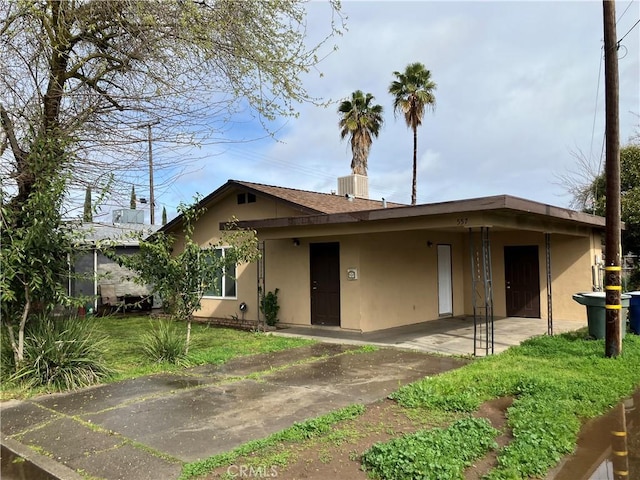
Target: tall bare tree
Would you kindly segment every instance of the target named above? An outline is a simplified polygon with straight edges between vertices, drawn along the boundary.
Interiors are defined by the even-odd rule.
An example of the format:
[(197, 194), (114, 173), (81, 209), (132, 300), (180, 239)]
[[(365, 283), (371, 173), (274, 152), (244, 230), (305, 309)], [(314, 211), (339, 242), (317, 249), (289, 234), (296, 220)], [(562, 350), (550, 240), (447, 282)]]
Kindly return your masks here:
[[(201, 143), (222, 137), (235, 112), (251, 113), (265, 124), (278, 117), (293, 115), (298, 102), (319, 102), (304, 89), (301, 76), (319, 62), (324, 44), (343, 24), (331, 21), (323, 41), (308, 47), (306, 39), (306, 13), (303, 0), (0, 0), (0, 188), (2, 321), (20, 323), (15, 357), (20, 361), (24, 326), (34, 307), (45, 308), (64, 299), (63, 283), (67, 254), (73, 251), (63, 229), (62, 207), (69, 188), (110, 184), (125, 196), (133, 182), (112, 182), (117, 173), (146, 168), (146, 158), (131, 146), (141, 145), (139, 127), (154, 124), (155, 137)], [(339, 17), (339, 2), (330, 0), (331, 13)]]
[[(134, 128), (150, 121), (160, 120), (155, 137), (167, 141), (200, 143), (223, 137), (232, 114), (239, 111), (250, 112), (265, 123), (277, 117), (295, 114), (295, 103), (316, 100), (303, 87), (300, 75), (318, 63), (323, 42), (310, 47), (305, 44), (306, 20), (304, 2), (299, 0), (66, 0), (0, 1), (0, 112), (2, 139), (2, 181), (5, 188), (14, 187), (17, 192), (14, 202), (23, 202), (34, 184), (34, 161), (30, 146), (40, 137), (73, 139), (66, 147), (75, 153), (57, 167), (56, 173), (66, 172), (72, 176), (72, 185), (86, 185), (111, 173), (143, 167), (141, 132)], [(328, 28), (326, 40), (342, 25), (333, 23)], [(332, 6), (334, 14), (340, 14), (337, 0)], [(125, 196), (131, 182), (120, 189)]]

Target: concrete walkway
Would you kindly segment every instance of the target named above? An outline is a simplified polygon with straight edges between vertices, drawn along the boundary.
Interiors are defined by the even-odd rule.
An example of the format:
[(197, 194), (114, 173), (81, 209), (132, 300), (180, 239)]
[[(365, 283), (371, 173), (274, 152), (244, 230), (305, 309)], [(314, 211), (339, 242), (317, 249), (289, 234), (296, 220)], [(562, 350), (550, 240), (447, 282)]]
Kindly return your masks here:
[[(474, 355), (474, 323), (472, 317), (454, 317), (440, 319), (423, 323), (368, 333), (346, 332), (337, 328), (323, 327), (302, 327), (294, 326), (277, 330), (276, 335), (312, 338), (326, 343), (367, 344), (416, 350), (420, 351), (452, 355)], [(518, 345), (523, 341), (534, 336), (547, 334), (547, 321), (541, 319), (508, 317), (494, 320), (494, 353), (499, 353), (512, 346)], [(553, 320), (553, 334), (576, 330), (587, 326), (586, 318), (584, 322)], [(487, 351), (487, 343), (481, 339), (486, 338), (484, 323), (479, 326), (477, 335), (479, 340), (476, 347), (476, 356), (483, 356)], [(490, 343), (488, 349), (491, 354)]]

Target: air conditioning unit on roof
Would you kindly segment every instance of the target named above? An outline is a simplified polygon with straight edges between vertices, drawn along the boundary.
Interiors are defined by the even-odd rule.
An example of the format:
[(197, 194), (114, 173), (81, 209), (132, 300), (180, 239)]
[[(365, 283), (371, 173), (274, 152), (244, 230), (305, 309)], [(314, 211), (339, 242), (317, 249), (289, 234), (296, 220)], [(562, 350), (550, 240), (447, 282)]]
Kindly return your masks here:
[(144, 210), (128, 209), (120, 209), (113, 212), (113, 223), (134, 224), (144, 224)]
[(369, 198), (368, 191), (368, 177), (363, 175), (354, 174), (338, 178), (338, 195), (343, 196), (351, 195), (360, 198), (367, 199)]

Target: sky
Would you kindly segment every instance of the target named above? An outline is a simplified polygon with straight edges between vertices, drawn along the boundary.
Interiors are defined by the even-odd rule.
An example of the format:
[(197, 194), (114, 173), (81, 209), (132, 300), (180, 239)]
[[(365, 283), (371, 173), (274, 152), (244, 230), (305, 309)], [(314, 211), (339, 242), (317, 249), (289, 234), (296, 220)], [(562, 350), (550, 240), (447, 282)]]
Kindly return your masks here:
[[(358, 89), (371, 94), (384, 109), (384, 124), (378, 138), (373, 141), (368, 162), (370, 198), (410, 204), (413, 138), (402, 117), (395, 118), (389, 87), (395, 71), (403, 71), (409, 63), (423, 62), (437, 85), (435, 111), (426, 113), (418, 134), (417, 200), (419, 204), (506, 194), (563, 207), (569, 206), (571, 198), (561, 178), (582, 169), (575, 156), (581, 152), (596, 169), (604, 163), (604, 78), (602, 1), (571, 2), (343, 1), (342, 10), (348, 31), (331, 41), (339, 48), (322, 61), (317, 70), (304, 77), (309, 94), (334, 102), (326, 108), (305, 104), (299, 106), (299, 117), (280, 125), (275, 139), (269, 138), (244, 143), (209, 146), (190, 153), (195, 158), (189, 170), (171, 182), (161, 182), (176, 172), (156, 172), (156, 218), (165, 205), (171, 219), (179, 202), (189, 202), (196, 193), (207, 195), (230, 179), (234, 179), (328, 193), (337, 188), (337, 177), (350, 175), (351, 152), (348, 140), (341, 141), (337, 104)], [(640, 0), (616, 2), (620, 89), (620, 137), (623, 144), (640, 131), (640, 24)], [(331, 13), (327, 2), (321, 1), (308, 3), (310, 42), (328, 32)], [(262, 135), (258, 124), (241, 124), (229, 134), (233, 136)], [(160, 148), (153, 156), (177, 154)]]

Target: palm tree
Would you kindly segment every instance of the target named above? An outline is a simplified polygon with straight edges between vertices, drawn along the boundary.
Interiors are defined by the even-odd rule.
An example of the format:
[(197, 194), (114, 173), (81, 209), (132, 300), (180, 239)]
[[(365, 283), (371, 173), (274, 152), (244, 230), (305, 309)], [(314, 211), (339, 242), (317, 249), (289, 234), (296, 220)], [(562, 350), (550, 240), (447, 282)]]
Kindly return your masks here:
[(396, 78), (389, 87), (389, 93), (394, 96), (394, 115), (401, 111), (404, 116), (407, 126), (412, 129), (414, 142), (413, 157), (412, 206), (416, 204), (417, 151), (417, 127), (421, 124), (426, 108), (435, 109), (435, 98), (434, 91), (437, 86), (431, 79), (431, 74), (422, 63), (412, 63), (407, 66), (405, 72), (393, 72)]
[(351, 166), (353, 174), (367, 175), (367, 163), (370, 147), (372, 143), (372, 136), (377, 138), (383, 122), (382, 113), (384, 108), (380, 105), (371, 105), (374, 97), (371, 93), (364, 94), (361, 90), (357, 90), (351, 94), (351, 98), (343, 101), (339, 104), (338, 112), (341, 116), (339, 123), (341, 131), (341, 140), (350, 134), (351, 147), (353, 156)]

